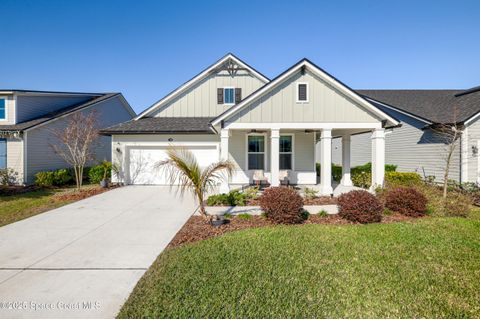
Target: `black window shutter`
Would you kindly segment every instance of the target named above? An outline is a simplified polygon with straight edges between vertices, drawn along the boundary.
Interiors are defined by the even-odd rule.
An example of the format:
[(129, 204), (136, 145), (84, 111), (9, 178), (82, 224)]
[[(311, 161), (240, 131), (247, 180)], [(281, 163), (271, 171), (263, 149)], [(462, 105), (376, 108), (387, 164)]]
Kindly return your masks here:
[(223, 104), (224, 102), (224, 92), (223, 88), (217, 88), (217, 103), (219, 104)]
[(235, 103), (239, 103), (240, 102), (242, 98), (241, 93), (241, 88), (235, 88)]
[(307, 99), (307, 85), (305, 84), (299, 84), (298, 87), (298, 100), (301, 101), (306, 101)]

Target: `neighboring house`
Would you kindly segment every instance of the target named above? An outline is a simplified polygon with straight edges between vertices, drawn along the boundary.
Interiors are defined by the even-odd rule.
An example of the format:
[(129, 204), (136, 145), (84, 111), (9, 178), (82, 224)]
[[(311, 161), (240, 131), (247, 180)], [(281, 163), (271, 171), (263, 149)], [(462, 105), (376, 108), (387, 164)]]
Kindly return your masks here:
[[(202, 167), (220, 159), (229, 159), (236, 163), (235, 175), (226, 183), (221, 185), (221, 191), (227, 191), (229, 187), (264, 180), (275, 186), (286, 180), (293, 184), (318, 186), (322, 194), (329, 194), (333, 192), (331, 179), (332, 137), (343, 136), (343, 170), (342, 185), (350, 186), (350, 135), (370, 131), (371, 141), (372, 182), (375, 186), (383, 183), (385, 158), (385, 130), (399, 125), (399, 121), (388, 114), (384, 110), (327, 73), (307, 59), (303, 59), (272, 80), (266, 77), (233, 55), (228, 54), (130, 121), (103, 130), (103, 134), (112, 135), (112, 160), (120, 166), (120, 179), (129, 184), (169, 184), (167, 173), (155, 165), (166, 156), (166, 149), (169, 145), (180, 146), (190, 149), (197, 157)], [(318, 185), (315, 168), (316, 161), (321, 163), (321, 179)], [(323, 151), (317, 159), (315, 150), (317, 141)]]
[[(33, 183), (37, 172), (68, 167), (66, 163), (53, 151), (52, 144), (59, 142), (52, 132), (62, 129), (67, 123), (70, 117), (77, 112), (97, 112), (99, 126), (102, 128), (130, 120), (136, 115), (128, 103), (120, 93), (79, 93), (13, 90), (0, 90), (0, 169), (10, 168), (18, 173), (18, 183), (23, 184)], [(95, 150), (95, 155), (98, 160), (111, 159), (111, 141), (109, 137), (102, 136), (99, 144)]]
[[(429, 127), (436, 124), (456, 123), (457, 127), (463, 130), (462, 138), (458, 141), (451, 162), (449, 178), (461, 182), (480, 182), (480, 158), (478, 152), (480, 145), (480, 86), (467, 90), (355, 90), (360, 94), (373, 103), (386, 113), (401, 121), (402, 126), (386, 133), (386, 163), (398, 165), (397, 171), (416, 172), (423, 176), (435, 176), (437, 181), (442, 181), (445, 167), (446, 151), (445, 138), (437, 134)], [(370, 161), (371, 144), (369, 140), (369, 133), (352, 136), (352, 145), (351, 158), (352, 166), (361, 165)], [(333, 139), (333, 162), (341, 165), (341, 139)], [(321, 150), (317, 149), (318, 155)]]

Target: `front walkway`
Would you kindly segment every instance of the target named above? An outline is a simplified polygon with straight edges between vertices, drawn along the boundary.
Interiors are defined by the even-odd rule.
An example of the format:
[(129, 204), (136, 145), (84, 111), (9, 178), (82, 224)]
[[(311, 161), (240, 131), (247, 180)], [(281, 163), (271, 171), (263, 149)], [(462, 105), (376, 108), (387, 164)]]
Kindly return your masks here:
[(154, 186), (129, 186), (110, 191), (0, 228), (0, 318), (113, 318), (139, 279), (186, 221), (194, 209), (194, 203), (190, 195), (180, 199), (166, 187)]

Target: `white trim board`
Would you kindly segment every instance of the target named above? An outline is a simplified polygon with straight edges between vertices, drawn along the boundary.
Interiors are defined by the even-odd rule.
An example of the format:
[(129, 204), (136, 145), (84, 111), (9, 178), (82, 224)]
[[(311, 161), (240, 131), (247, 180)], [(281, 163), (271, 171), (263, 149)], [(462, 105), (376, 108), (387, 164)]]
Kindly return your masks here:
[(212, 65), (190, 80), (185, 83), (145, 110), (138, 115), (134, 120), (137, 120), (145, 116), (150, 114), (158, 109), (192, 86), (203, 79), (207, 76), (214, 70), (221, 65), (230, 59), (250, 72), (256, 77), (264, 83), (268, 83), (270, 80), (232, 54), (229, 53), (218, 61)]
[(320, 122), (316, 123), (304, 123), (301, 122), (297, 123), (224, 123), (224, 129), (377, 129), (382, 127), (382, 124), (380, 122), (372, 123), (324, 123)]
[(260, 97), (265, 94), (291, 76), (303, 68), (306, 68), (321, 79), (364, 107), (383, 119), (389, 120), (393, 126), (398, 125), (399, 122), (384, 112), (379, 109), (350, 89), (305, 59), (303, 59), (289, 70), (272, 81), (266, 84), (261, 88), (225, 112), (221, 114), (212, 121), (212, 125), (218, 125), (223, 120), (233, 115), (250, 103), (255, 101)]

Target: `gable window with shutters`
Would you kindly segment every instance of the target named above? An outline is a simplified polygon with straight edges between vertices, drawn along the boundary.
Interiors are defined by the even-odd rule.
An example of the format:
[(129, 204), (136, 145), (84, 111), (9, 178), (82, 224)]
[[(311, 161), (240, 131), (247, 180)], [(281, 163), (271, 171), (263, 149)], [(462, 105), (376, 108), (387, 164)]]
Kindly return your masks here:
[(307, 103), (309, 99), (308, 98), (309, 92), (308, 83), (297, 83), (297, 95), (296, 93), (297, 99), (297, 103)]
[(241, 88), (225, 87), (223, 88), (218, 88), (217, 91), (217, 104), (233, 105), (240, 102), (241, 100)]

